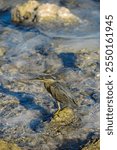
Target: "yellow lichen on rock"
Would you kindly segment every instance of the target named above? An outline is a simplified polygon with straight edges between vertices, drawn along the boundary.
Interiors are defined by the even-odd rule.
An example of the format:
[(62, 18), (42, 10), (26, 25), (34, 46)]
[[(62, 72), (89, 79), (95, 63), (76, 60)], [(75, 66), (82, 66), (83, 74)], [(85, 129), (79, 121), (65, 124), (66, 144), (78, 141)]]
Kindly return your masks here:
[(20, 150), (22, 149), (15, 144), (11, 143), (1, 140), (0, 141), (0, 150)]
[(57, 111), (54, 115), (53, 119), (51, 121), (51, 123), (53, 123), (61, 126), (64, 125), (62, 126), (67, 125), (71, 123), (72, 123), (75, 117), (75, 115), (72, 109), (68, 108), (65, 108), (60, 111)]

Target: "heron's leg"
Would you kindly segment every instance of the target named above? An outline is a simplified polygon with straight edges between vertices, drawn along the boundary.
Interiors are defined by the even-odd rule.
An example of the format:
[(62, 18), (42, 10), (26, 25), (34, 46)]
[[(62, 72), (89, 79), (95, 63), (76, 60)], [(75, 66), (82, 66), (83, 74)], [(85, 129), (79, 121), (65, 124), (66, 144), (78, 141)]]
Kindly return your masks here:
[(60, 102), (57, 102), (58, 106), (58, 111), (62, 110), (61, 109), (61, 107)]
[(60, 112), (59, 111), (61, 110), (60, 102), (57, 101), (58, 109), (56, 112), (56, 114)]

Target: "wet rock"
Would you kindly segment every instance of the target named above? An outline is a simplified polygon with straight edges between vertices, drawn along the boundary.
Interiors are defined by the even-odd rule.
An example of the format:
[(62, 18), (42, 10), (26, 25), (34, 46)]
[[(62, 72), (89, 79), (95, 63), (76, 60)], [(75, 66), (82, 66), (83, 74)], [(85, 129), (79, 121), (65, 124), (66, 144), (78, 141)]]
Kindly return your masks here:
[(69, 108), (64, 108), (63, 110), (59, 111), (57, 111), (54, 115), (52, 119), (49, 123), (45, 123), (45, 129), (42, 136), (45, 142), (44, 144), (46, 144), (51, 149), (60, 149), (58, 148), (62, 149), (59, 147), (63, 147), (63, 149), (68, 149), (66, 148), (70, 149), (70, 145), (68, 146), (64, 145), (64, 147), (61, 145), (65, 142), (63, 141), (74, 139), (76, 138), (77, 139), (78, 134), (74, 134), (79, 131), (77, 131), (80, 125), (81, 121), (81, 120), (78, 116), (76, 112)]
[(72, 132), (74, 128), (74, 125), (78, 127), (80, 125), (80, 121), (81, 121), (79, 117), (77, 115), (75, 111), (71, 109), (66, 107), (67, 108), (62, 109), (61, 111), (57, 111), (54, 115), (50, 122), (47, 125), (45, 122), (45, 133), (46, 135), (50, 135), (51, 137), (61, 135), (63, 136), (64, 135), (65, 137), (67, 132)]
[(98, 141), (93, 141), (93, 142), (85, 146), (82, 150), (100, 150), (100, 140), (96, 140)]
[(14, 65), (10, 64), (5, 64), (4, 66), (3, 64), (1, 68), (2, 72), (12, 73), (10, 74), (16, 74), (18, 72), (18, 68)]
[(3, 141), (5, 140), (0, 140), (0, 150), (20, 150), (22, 149), (15, 144), (9, 142)]
[(87, 77), (89, 75), (95, 75), (99, 73), (100, 66), (99, 55), (99, 51), (97, 50), (93, 50), (81, 49), (81, 50), (77, 52), (77, 56), (78, 58), (76, 64), (86, 75), (87, 73)]
[[(81, 131), (81, 126), (79, 126), (81, 122), (81, 120), (77, 117), (80, 116), (83, 120), (84, 116), (79, 115), (79, 112), (76, 112), (71, 109), (67, 108), (65, 108), (59, 112), (55, 113), (55, 114), (51, 120), (50, 122), (44, 122), (42, 131), (40, 126), (37, 130), (32, 130), (36, 127), (41, 125), (39, 124), (43, 122), (41, 119), (47, 116), (45, 112), (43, 112), (47, 110), (46, 106), (48, 106), (48, 111), (53, 113), (54, 112), (55, 112), (55, 107), (53, 107), (51, 101), (52, 98), (49, 97), (44, 89), (43, 84), (35, 82), (36, 83), (27, 81), (29, 82), (26, 84), (17, 83), (13, 83), (8, 86), (9, 90), (5, 88), (1, 89), (0, 88), (1, 92), (7, 91), (7, 95), (8, 96), (4, 97), (6, 95), (1, 95), (2, 103), (6, 100), (7, 102), (2, 105), (1, 105), (2, 111), (2, 115), (0, 114), (1, 118), (4, 118), (2, 122), (3, 122), (2, 132), (5, 134), (1, 135), (7, 140), (13, 139), (13, 142), (17, 143), (25, 149), (43, 150), (48, 149), (53, 149), (54, 150), (58, 148), (58, 145), (64, 149), (71, 149), (71, 143), (73, 146), (73, 150), (75, 150), (76, 145), (78, 148), (80, 139), (86, 139), (85, 135), (87, 135), (90, 131), (90, 129), (87, 130), (86, 131), (84, 127)], [(92, 117), (90, 115), (88, 119), (88, 113), (86, 117), (86, 118), (83, 122), (86, 126), (91, 120)], [(94, 113), (93, 115), (95, 120), (90, 123), (91, 124), (87, 127), (85, 128), (91, 128), (97, 118)], [(30, 94), (32, 93), (38, 96), (36, 99), (31, 98)], [(71, 74), (69, 74), (69, 78), (74, 74), (73, 78), (75, 78), (77, 74), (75, 75), (71, 70)], [(17, 102), (12, 103), (13, 98), (15, 101), (16, 101), (21, 104), (17, 104)], [(32, 128), (32, 122), (37, 119), (38, 120), (34, 123)], [(74, 140), (77, 141), (77, 144), (74, 144)], [(16, 100), (14, 98), (15, 95), (17, 98)], [(42, 136), (43, 133), (47, 135), (43, 136)], [(66, 143), (70, 142), (71, 141), (70, 145)], [(76, 88), (78, 86), (77, 82), (76, 84)], [(13, 96), (8, 95), (10, 94), (14, 95)], [(72, 83), (72, 79), (71, 79), (71, 85)], [(94, 125), (94, 130), (95, 130), (95, 126)], [(93, 110), (92, 108), (89, 109)], [(67, 76), (66, 73), (65, 76)], [(94, 110), (96, 110), (95, 107)], [(85, 121), (87, 119), (86, 123)], [(92, 111), (91, 114), (93, 113)], [(50, 116), (49, 119), (50, 121)], [(52, 111), (53, 108), (53, 112)]]
[(2, 102), (0, 100), (0, 108), (2, 108), (2, 109), (7, 106), (8, 108), (8, 106), (13, 108), (14, 107), (18, 106), (19, 104), (20, 103), (16, 100), (11, 100)]
[(0, 47), (0, 57), (4, 56), (4, 55), (6, 51), (7, 50), (3, 47)]
[(24, 5), (17, 5), (12, 11), (12, 19), (14, 22), (21, 23), (33, 23), (35, 22), (40, 25), (41, 24), (46, 25), (46, 24), (50, 25), (51, 22), (51, 25), (59, 26), (62, 25), (67, 26), (74, 24), (78, 24), (82, 21), (78, 17), (71, 13), (70, 10), (64, 7), (59, 7), (58, 5), (49, 3), (41, 4), (34, 0), (29, 0), (28, 2), (23, 4)]
[(25, 22), (29, 23), (34, 22), (35, 17), (36, 13), (37, 8), (38, 10), (39, 4), (37, 1), (33, 0), (29, 0), (28, 2), (23, 4), (24, 5), (17, 5), (12, 11), (12, 17), (14, 22), (21, 22), (25, 23)]
[(70, 25), (74, 24), (81, 21), (80, 20), (80, 19), (74, 15), (66, 8), (63, 7), (59, 9), (58, 13), (58, 17), (61, 23), (63, 23), (65, 25)]
[(38, 15), (38, 20), (40, 23), (44, 23), (45, 22), (46, 23), (51, 22), (55, 22), (57, 19), (57, 15), (59, 7), (57, 5), (53, 4), (45, 3), (47, 4), (43, 4), (39, 7), (37, 17)]
[(75, 115), (72, 109), (68, 108), (64, 108), (63, 110), (59, 111), (57, 111), (54, 115), (53, 119), (51, 121), (52, 124), (57, 124), (59, 126), (64, 126), (69, 124), (72, 123), (75, 117)]
[(48, 55), (48, 57), (45, 57), (45, 64), (44, 62), (45, 66), (45, 71), (43, 72), (47, 73), (51, 73), (49, 74), (57, 72), (62, 66), (62, 62), (61, 61), (58, 57), (57, 55), (52, 53), (53, 54)]

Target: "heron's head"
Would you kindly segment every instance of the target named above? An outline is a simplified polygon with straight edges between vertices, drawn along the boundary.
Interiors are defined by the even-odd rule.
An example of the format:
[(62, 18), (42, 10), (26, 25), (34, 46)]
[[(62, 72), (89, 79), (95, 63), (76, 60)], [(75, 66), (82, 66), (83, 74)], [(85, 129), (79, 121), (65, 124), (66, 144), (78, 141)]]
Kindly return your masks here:
[(55, 77), (51, 75), (40, 75), (36, 77), (35, 77), (29, 80), (37, 80), (41, 81), (45, 83), (54, 83), (56, 81), (56, 77)]

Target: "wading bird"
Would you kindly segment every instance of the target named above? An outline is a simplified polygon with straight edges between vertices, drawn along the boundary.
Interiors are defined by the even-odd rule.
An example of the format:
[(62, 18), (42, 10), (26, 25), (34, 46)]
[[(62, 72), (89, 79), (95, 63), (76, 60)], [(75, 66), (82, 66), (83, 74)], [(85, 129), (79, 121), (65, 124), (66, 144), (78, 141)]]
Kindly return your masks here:
[(62, 104), (66, 107), (78, 108), (77, 107), (79, 106), (75, 103), (75, 99), (74, 97), (71, 93), (69, 89), (67, 87), (57, 80), (56, 79), (54, 76), (50, 75), (42, 75), (35, 77), (29, 80), (39, 80), (43, 82), (46, 89), (57, 102), (58, 106), (58, 110), (61, 110), (61, 104)]

